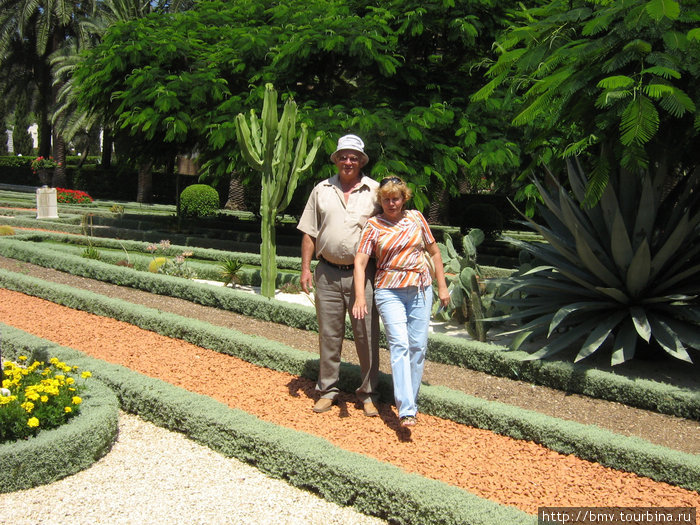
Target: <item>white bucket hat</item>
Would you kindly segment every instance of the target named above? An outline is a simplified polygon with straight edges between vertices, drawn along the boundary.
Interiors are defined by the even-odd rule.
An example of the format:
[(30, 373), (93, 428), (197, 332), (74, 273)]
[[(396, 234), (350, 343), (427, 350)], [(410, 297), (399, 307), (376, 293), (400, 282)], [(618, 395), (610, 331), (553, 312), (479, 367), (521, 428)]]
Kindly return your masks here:
[(351, 150), (360, 154), (361, 159), (361, 166), (365, 166), (370, 159), (364, 151), (364, 143), (360, 137), (350, 134), (352, 135), (345, 135), (338, 140), (336, 151), (330, 156), (331, 161), (335, 163), (338, 153), (343, 150)]

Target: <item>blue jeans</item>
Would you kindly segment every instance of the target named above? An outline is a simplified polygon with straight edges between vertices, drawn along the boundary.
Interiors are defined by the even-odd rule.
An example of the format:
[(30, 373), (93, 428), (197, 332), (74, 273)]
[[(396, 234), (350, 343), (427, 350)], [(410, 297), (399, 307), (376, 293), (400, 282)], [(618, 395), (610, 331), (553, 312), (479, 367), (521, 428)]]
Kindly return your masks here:
[(395, 401), (399, 417), (414, 416), (418, 413), (417, 400), (422, 377), (427, 346), (429, 323), (432, 304), (432, 288), (429, 286), (421, 290), (417, 287), (397, 288), (375, 288), (375, 301), (383, 322), (390, 351)]

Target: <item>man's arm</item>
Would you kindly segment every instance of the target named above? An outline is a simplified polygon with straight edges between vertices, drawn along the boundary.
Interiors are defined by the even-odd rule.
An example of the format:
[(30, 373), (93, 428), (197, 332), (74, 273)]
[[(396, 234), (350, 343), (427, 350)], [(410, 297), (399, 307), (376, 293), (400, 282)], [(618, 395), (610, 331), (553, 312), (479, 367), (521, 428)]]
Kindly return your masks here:
[(309, 294), (313, 287), (313, 276), (311, 270), (311, 262), (314, 256), (316, 239), (305, 233), (304, 233), (302, 238), (301, 249), (301, 272), (300, 283), (303, 291)]

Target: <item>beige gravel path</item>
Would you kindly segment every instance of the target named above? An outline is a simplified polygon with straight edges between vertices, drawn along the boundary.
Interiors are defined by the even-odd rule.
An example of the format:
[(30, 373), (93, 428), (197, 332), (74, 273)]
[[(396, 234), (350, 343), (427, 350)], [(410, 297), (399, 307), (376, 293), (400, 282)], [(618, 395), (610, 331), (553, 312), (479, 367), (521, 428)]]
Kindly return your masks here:
[(97, 524), (120, 525), (200, 524), (204, 525), (269, 524), (299, 524), (378, 525), (386, 522), (337, 505), (278, 480), (269, 478), (251, 466), (221, 455), (178, 434), (153, 425), (134, 415), (121, 413), (118, 439), (111, 451), (91, 468), (48, 485), (8, 494), (0, 494), (0, 525), (92, 525)]

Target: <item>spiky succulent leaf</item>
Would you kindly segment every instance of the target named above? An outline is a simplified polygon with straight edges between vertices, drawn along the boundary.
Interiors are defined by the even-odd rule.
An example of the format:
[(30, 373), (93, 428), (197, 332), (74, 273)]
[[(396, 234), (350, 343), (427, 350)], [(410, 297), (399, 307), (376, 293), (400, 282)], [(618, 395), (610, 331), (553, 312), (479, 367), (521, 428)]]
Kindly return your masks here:
[[(536, 262), (507, 280), (507, 291), (500, 300), (511, 308), (511, 312), (500, 319), (520, 320), (523, 324), (512, 332), (526, 334), (518, 342), (541, 334), (547, 341), (543, 348), (529, 357), (534, 358), (547, 357), (578, 344), (576, 360), (584, 359), (603, 348), (611, 348), (611, 364), (618, 364), (633, 358), (639, 341), (644, 341), (680, 360), (691, 361), (690, 348), (700, 350), (700, 200), (693, 189), (696, 179), (692, 176), (682, 179), (677, 192), (662, 193), (662, 180), (652, 181), (650, 176), (619, 171), (611, 174), (610, 182), (598, 204), (590, 209), (582, 205), (586, 197), (581, 189), (585, 176), (578, 161), (572, 159), (567, 162), (573, 197), (558, 186), (553, 192), (538, 183), (546, 207), (541, 215), (547, 226), (528, 221), (529, 225), (544, 237), (547, 243), (536, 243), (507, 239), (513, 244), (529, 252)], [(611, 347), (602, 344), (609, 339), (613, 342)]]

